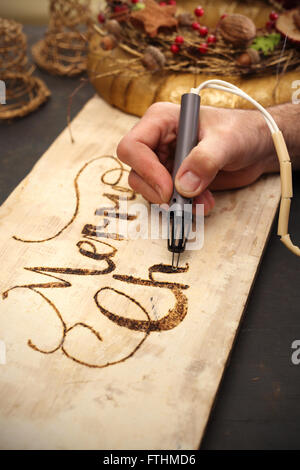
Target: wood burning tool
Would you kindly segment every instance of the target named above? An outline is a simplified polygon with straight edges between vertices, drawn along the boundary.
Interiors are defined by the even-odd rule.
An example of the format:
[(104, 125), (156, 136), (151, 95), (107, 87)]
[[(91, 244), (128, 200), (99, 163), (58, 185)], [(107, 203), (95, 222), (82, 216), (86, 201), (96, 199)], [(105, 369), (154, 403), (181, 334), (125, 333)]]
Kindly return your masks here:
[[(275, 121), (271, 114), (261, 105), (237, 86), (223, 80), (213, 79), (201, 83), (197, 88), (193, 88), (187, 93), (182, 96), (178, 135), (177, 142), (174, 165), (172, 176), (174, 182), (178, 170), (184, 160), (193, 148), (198, 142), (199, 120), (200, 100), (199, 93), (205, 88), (211, 88), (216, 90), (234, 94), (248, 101), (261, 112), (270, 130), (279, 161), (280, 165), (281, 187), (281, 201), (279, 213), (278, 228), (278, 234), (286, 247), (296, 255), (300, 257), (300, 248), (292, 243), (288, 231), (288, 227), (291, 199), (293, 195), (292, 186), (292, 169), (290, 159), (284, 138)], [(169, 219), (168, 248), (172, 253), (172, 268), (178, 267), (180, 254), (184, 252), (191, 228), (192, 220), (192, 206), (193, 200), (183, 197), (174, 189), (169, 209)], [(176, 265), (175, 264), (175, 254), (178, 254)]]
[[(198, 143), (199, 122), (200, 100), (200, 96), (195, 93), (187, 93), (182, 96), (176, 149), (172, 177), (174, 182), (178, 170), (184, 160), (190, 152)], [(192, 209), (193, 199), (182, 197), (177, 191), (174, 183), (174, 191), (170, 203), (168, 215), (169, 228), (168, 237), (168, 249), (172, 254), (172, 265), (173, 269), (178, 267), (180, 254), (184, 252), (189, 235), (192, 223)], [(178, 257), (175, 265), (175, 253)]]

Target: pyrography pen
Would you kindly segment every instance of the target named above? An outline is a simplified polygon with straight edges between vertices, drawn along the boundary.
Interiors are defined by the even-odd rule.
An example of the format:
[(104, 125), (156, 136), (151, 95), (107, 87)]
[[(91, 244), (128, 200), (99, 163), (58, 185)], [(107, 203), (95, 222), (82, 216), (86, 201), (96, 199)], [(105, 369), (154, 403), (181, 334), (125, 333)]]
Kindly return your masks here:
[[(266, 110), (256, 101), (236, 86), (228, 82), (216, 79), (206, 81), (182, 96), (177, 140), (173, 171), (172, 176), (174, 182), (178, 170), (184, 160), (190, 152), (198, 143), (199, 123), (200, 99), (199, 93), (205, 88), (212, 88), (217, 90), (231, 93), (239, 96), (247, 100), (262, 113), (270, 130), (279, 161), (280, 165), (281, 189), (281, 200), (278, 223), (278, 234), (286, 247), (299, 257), (300, 255), (300, 249), (292, 243), (288, 232), (288, 228), (291, 200), (293, 195), (292, 184), (292, 172), (291, 163), (286, 144), (283, 136), (271, 114)], [(178, 193), (174, 184), (174, 191), (170, 202), (168, 215), (169, 217), (168, 250), (172, 252), (172, 268), (178, 267), (180, 254), (185, 251), (187, 241), (190, 233), (192, 221), (192, 199), (185, 198)], [(177, 254), (177, 260), (175, 263), (175, 254)]]
[[(199, 123), (200, 99), (199, 94), (191, 93), (185, 93), (181, 99), (181, 106), (174, 163), (172, 177), (174, 182), (178, 170), (184, 160), (190, 152), (198, 143)], [(169, 214), (169, 223), (168, 250), (172, 252), (172, 267), (178, 267), (180, 255), (185, 249), (187, 240), (190, 232), (192, 221), (192, 208), (193, 200), (180, 195), (176, 189), (174, 183), (174, 189), (170, 203)], [(177, 256), (177, 260), (175, 260), (175, 253)]]

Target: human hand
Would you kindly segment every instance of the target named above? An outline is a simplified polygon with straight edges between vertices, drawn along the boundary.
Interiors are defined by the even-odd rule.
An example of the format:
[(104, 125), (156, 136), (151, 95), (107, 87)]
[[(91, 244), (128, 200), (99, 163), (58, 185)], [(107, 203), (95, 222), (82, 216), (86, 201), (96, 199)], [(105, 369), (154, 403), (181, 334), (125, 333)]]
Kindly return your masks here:
[[(204, 213), (208, 214), (214, 206), (214, 199), (210, 191), (242, 187), (252, 183), (264, 173), (279, 170), (271, 138), (267, 125), (259, 112), (250, 110), (233, 110), (201, 106), (199, 133), (199, 143), (185, 159), (178, 171), (175, 182), (177, 190), (185, 197), (194, 198), (196, 204), (204, 204)], [(121, 141), (118, 146), (117, 153), (120, 160), (132, 168), (129, 177), (129, 185), (151, 202), (159, 204), (170, 200), (173, 190), (173, 185), (171, 174), (179, 120), (180, 106), (171, 103), (164, 102), (152, 104), (143, 117)]]

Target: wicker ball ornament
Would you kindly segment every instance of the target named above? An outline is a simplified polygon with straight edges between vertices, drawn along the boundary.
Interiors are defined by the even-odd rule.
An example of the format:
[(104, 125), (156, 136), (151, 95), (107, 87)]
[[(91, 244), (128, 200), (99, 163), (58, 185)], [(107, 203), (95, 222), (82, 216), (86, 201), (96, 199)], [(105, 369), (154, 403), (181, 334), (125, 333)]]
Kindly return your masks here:
[(5, 99), (3, 104), (0, 104), (0, 120), (6, 120), (24, 116), (35, 110), (44, 102), (49, 98), (50, 92), (42, 80), (32, 75), (34, 68), (29, 66), (27, 54), (27, 41), (22, 29), (22, 25), (12, 20), (0, 18), (0, 80), (4, 83)]
[(87, 64), (87, 42), (92, 24), (90, 5), (90, 0), (50, 0), (50, 15), (49, 26), (44, 38), (34, 45), (32, 49), (32, 54), (37, 65), (51, 74), (73, 76), (81, 74), (86, 70)]

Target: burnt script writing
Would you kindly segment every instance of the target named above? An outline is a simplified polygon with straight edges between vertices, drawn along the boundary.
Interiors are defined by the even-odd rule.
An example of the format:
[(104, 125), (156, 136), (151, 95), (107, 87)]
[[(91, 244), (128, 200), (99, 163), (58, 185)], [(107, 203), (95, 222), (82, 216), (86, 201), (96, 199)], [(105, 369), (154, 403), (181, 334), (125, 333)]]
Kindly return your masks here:
[[(190, 286), (177, 282), (159, 281), (154, 277), (158, 273), (170, 274), (179, 273), (184, 273), (188, 270), (188, 266), (174, 270), (170, 265), (156, 264), (148, 268), (148, 272), (144, 279), (116, 272), (117, 268), (114, 257), (118, 251), (118, 244), (124, 242), (124, 237), (117, 233), (112, 233), (105, 230), (108, 226), (111, 218), (117, 218), (125, 220), (129, 223), (137, 218), (136, 215), (120, 212), (120, 200), (133, 201), (136, 197), (134, 191), (120, 182), (127, 171), (119, 160), (112, 156), (102, 156), (85, 164), (76, 175), (74, 182), (76, 204), (74, 212), (70, 220), (58, 233), (41, 240), (28, 240), (15, 236), (15, 240), (24, 243), (45, 243), (60, 236), (72, 225), (80, 210), (80, 194), (78, 181), (80, 176), (87, 167), (97, 160), (108, 158), (117, 166), (104, 172), (101, 176), (101, 183), (111, 190), (101, 193), (109, 202), (110, 206), (97, 208), (94, 214), (102, 218), (100, 225), (84, 224), (81, 231), (81, 238), (76, 245), (79, 254), (85, 258), (99, 262), (99, 269), (39, 266), (23, 267), (27, 271), (47, 277), (47, 281), (15, 285), (2, 293), (3, 299), (7, 299), (10, 292), (20, 289), (28, 289), (38, 295), (50, 306), (53, 313), (59, 321), (61, 332), (55, 347), (48, 350), (28, 339), (28, 346), (39, 353), (46, 354), (53, 354), (59, 350), (68, 358), (82, 365), (95, 368), (103, 368), (125, 361), (134, 355), (151, 333), (170, 330), (176, 327), (186, 317), (188, 306), (188, 301), (184, 291)], [(43, 289), (67, 289), (72, 287), (72, 283), (63, 276), (105, 276), (110, 275), (123, 286), (133, 285), (163, 289), (167, 290), (173, 294), (175, 303), (163, 317), (153, 319), (148, 311), (137, 299), (118, 289), (105, 285), (96, 291), (94, 300), (99, 312), (113, 323), (119, 327), (142, 333), (141, 338), (129, 353), (114, 361), (107, 361), (101, 364), (83, 360), (74, 351), (70, 352), (68, 348), (68, 337), (74, 330), (82, 328), (91, 333), (99, 343), (99, 347), (106, 347), (100, 332), (86, 322), (76, 322), (70, 325), (65, 320), (63, 314), (49, 297), (43, 293)], [(101, 294), (109, 292), (113, 293), (138, 308), (143, 315), (145, 319), (134, 319), (127, 315), (123, 316), (104, 306), (101, 300)]]

